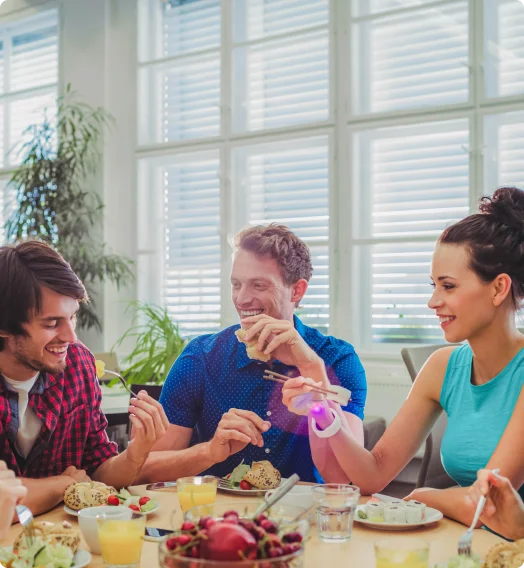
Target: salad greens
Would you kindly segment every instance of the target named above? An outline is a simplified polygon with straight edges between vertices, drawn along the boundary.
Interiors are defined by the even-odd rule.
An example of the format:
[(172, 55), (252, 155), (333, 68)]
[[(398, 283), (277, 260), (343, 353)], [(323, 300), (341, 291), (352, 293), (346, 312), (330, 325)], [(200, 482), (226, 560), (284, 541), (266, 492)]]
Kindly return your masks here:
[(457, 555), (449, 560), (449, 561), (442, 566), (442, 568), (482, 568), (482, 563), (479, 557), (475, 555), (473, 555), (470, 557), (463, 555)]
[(73, 564), (73, 552), (67, 547), (58, 544), (54, 545), (48, 544), (37, 538), (36, 542), (28, 549), (25, 548), (21, 549), (15, 554), (11, 548), (0, 548), (0, 563), (11, 563), (12, 568), (32, 568), (35, 566), (49, 568), (70, 568)]
[(251, 467), (243, 462), (243, 460), (229, 475), (228, 480), (230, 488), (238, 488), (240, 485), (240, 483), (247, 472), (251, 470)]

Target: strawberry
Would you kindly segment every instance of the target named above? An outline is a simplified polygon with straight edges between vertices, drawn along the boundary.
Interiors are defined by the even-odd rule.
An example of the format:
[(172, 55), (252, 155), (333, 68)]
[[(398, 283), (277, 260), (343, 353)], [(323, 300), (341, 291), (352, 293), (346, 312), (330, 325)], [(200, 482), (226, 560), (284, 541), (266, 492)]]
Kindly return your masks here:
[(142, 506), (151, 500), (150, 499), (150, 498), (146, 496), (144, 496), (139, 499), (139, 505)]
[(140, 509), (138, 505), (134, 504), (130, 504), (129, 507), (131, 510), (135, 511), (140, 512)]
[(113, 494), (112, 494), (108, 496), (107, 501), (107, 505), (113, 506), (117, 506), (121, 503), (120, 502), (117, 496)]
[(243, 490), (248, 490), (252, 489), (252, 485), (247, 481), (246, 480), (242, 480), (240, 483), (240, 489)]

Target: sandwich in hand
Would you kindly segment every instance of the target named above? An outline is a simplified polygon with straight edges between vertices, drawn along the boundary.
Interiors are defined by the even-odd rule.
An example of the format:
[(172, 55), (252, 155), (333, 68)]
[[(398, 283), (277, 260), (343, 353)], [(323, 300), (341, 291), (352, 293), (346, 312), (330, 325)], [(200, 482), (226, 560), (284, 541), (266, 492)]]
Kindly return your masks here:
[(263, 352), (259, 350), (257, 345), (258, 341), (258, 334), (254, 337), (249, 340), (250, 341), (245, 341), (244, 337), (248, 330), (241, 328), (234, 332), (239, 342), (244, 343), (246, 347), (247, 354), (249, 358), (262, 361), (267, 362), (271, 359), (271, 355), (267, 355)]

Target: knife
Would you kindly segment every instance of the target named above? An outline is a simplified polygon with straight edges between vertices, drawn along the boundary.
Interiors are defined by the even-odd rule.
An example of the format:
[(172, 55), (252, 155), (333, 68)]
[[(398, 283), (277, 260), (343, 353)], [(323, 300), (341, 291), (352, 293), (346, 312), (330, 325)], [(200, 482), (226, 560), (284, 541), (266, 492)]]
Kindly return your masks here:
[(155, 490), (172, 487), (176, 487), (177, 483), (176, 481), (170, 481), (166, 482), (158, 482), (146, 485), (146, 490)]

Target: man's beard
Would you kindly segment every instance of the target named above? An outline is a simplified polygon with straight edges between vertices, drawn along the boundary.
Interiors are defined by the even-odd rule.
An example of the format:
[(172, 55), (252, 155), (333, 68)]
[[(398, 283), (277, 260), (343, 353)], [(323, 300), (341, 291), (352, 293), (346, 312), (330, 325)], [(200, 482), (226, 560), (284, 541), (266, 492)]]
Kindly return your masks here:
[(63, 372), (66, 366), (66, 362), (64, 359), (63, 363), (57, 363), (57, 365), (52, 367), (47, 365), (38, 359), (31, 358), (18, 340), (15, 340), (15, 349), (13, 354), (19, 363), (29, 369), (36, 372), (42, 372), (51, 374), (55, 374)]

